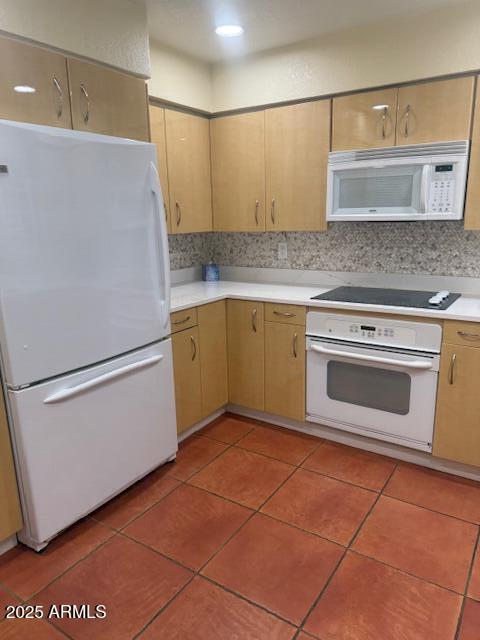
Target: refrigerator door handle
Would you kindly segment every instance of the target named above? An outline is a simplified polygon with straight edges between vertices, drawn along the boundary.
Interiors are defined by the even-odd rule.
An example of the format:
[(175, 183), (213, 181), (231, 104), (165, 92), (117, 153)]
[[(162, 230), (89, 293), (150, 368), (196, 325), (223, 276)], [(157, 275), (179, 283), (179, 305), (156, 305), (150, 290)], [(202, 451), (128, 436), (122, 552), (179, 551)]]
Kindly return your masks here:
[(157, 218), (159, 226), (163, 267), (162, 272), (165, 294), (165, 298), (162, 302), (162, 324), (164, 328), (167, 328), (169, 322), (170, 316), (171, 297), (170, 290), (170, 270), (168, 240), (166, 222), (161, 194), (161, 187), (157, 169), (154, 162), (150, 162), (151, 187), (155, 200)]
[(116, 379), (134, 371), (154, 365), (163, 360), (163, 355), (156, 355), (134, 363), (124, 366), (72, 387), (54, 393), (43, 400), (44, 404), (52, 404), (64, 401), (91, 389)]

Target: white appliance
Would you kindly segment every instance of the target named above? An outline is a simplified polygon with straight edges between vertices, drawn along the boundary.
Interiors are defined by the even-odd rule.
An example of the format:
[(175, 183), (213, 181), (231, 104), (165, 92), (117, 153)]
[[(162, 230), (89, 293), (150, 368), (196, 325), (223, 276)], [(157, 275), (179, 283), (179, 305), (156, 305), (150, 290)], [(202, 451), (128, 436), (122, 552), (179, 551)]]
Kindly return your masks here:
[(49, 127), (0, 121), (0, 338), (4, 390), (6, 394), (25, 525), (18, 538), (38, 551), (56, 534), (165, 461), (174, 457), (177, 446), (169, 315), (170, 289), (168, 247), (164, 212), (153, 144)]
[(420, 322), (384, 319), (313, 311), (307, 314), (306, 332), (307, 366), (307, 420), (378, 439), (429, 452), (432, 448), (432, 444), (442, 330), (440, 325)]
[(327, 221), (382, 221), (445, 220), (461, 219), (463, 215), (469, 152), (469, 140), (449, 142), (348, 151), (330, 152), (329, 157), (327, 183)]

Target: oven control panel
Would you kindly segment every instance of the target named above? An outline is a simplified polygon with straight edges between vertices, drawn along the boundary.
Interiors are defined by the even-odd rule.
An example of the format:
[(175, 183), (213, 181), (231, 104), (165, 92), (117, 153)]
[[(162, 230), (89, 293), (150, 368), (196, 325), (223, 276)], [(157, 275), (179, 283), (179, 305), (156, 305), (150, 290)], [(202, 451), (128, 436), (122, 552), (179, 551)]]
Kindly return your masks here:
[(364, 341), (396, 344), (400, 344), (404, 346), (416, 347), (416, 333), (414, 328), (399, 326), (393, 324), (364, 322), (353, 322), (349, 319), (328, 318), (326, 325), (327, 333), (337, 338), (360, 340)]
[(424, 322), (382, 319), (369, 316), (343, 315), (322, 311), (310, 311), (307, 315), (306, 334), (312, 336), (325, 337), (335, 339), (354, 342), (386, 345), (411, 349), (417, 349), (440, 352), (442, 329), (440, 325)]

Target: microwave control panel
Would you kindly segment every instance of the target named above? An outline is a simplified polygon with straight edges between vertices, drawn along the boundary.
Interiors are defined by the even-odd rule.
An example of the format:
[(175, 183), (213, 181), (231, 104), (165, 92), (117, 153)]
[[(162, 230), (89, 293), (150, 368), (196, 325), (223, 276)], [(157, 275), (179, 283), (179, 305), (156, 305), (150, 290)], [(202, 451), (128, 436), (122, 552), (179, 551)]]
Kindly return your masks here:
[(433, 165), (431, 166), (428, 211), (435, 213), (445, 213), (452, 212), (455, 204), (456, 172), (456, 165), (453, 163)]

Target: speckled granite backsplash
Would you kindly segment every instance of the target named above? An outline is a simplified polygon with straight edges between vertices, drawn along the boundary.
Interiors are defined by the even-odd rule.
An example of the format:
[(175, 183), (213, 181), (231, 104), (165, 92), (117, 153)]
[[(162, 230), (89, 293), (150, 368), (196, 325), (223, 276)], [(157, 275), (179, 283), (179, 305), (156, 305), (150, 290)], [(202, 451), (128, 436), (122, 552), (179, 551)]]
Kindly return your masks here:
[[(220, 232), (170, 237), (171, 267), (176, 269), (198, 265), (211, 259), (222, 265), (332, 271), (397, 273), (475, 277), (480, 277), (480, 232), (464, 231), (462, 221), (442, 222), (378, 223), (335, 223), (330, 225), (328, 232), (248, 233), (224, 233)], [(277, 256), (278, 242), (287, 241), (288, 251), (288, 260), (279, 260)]]

